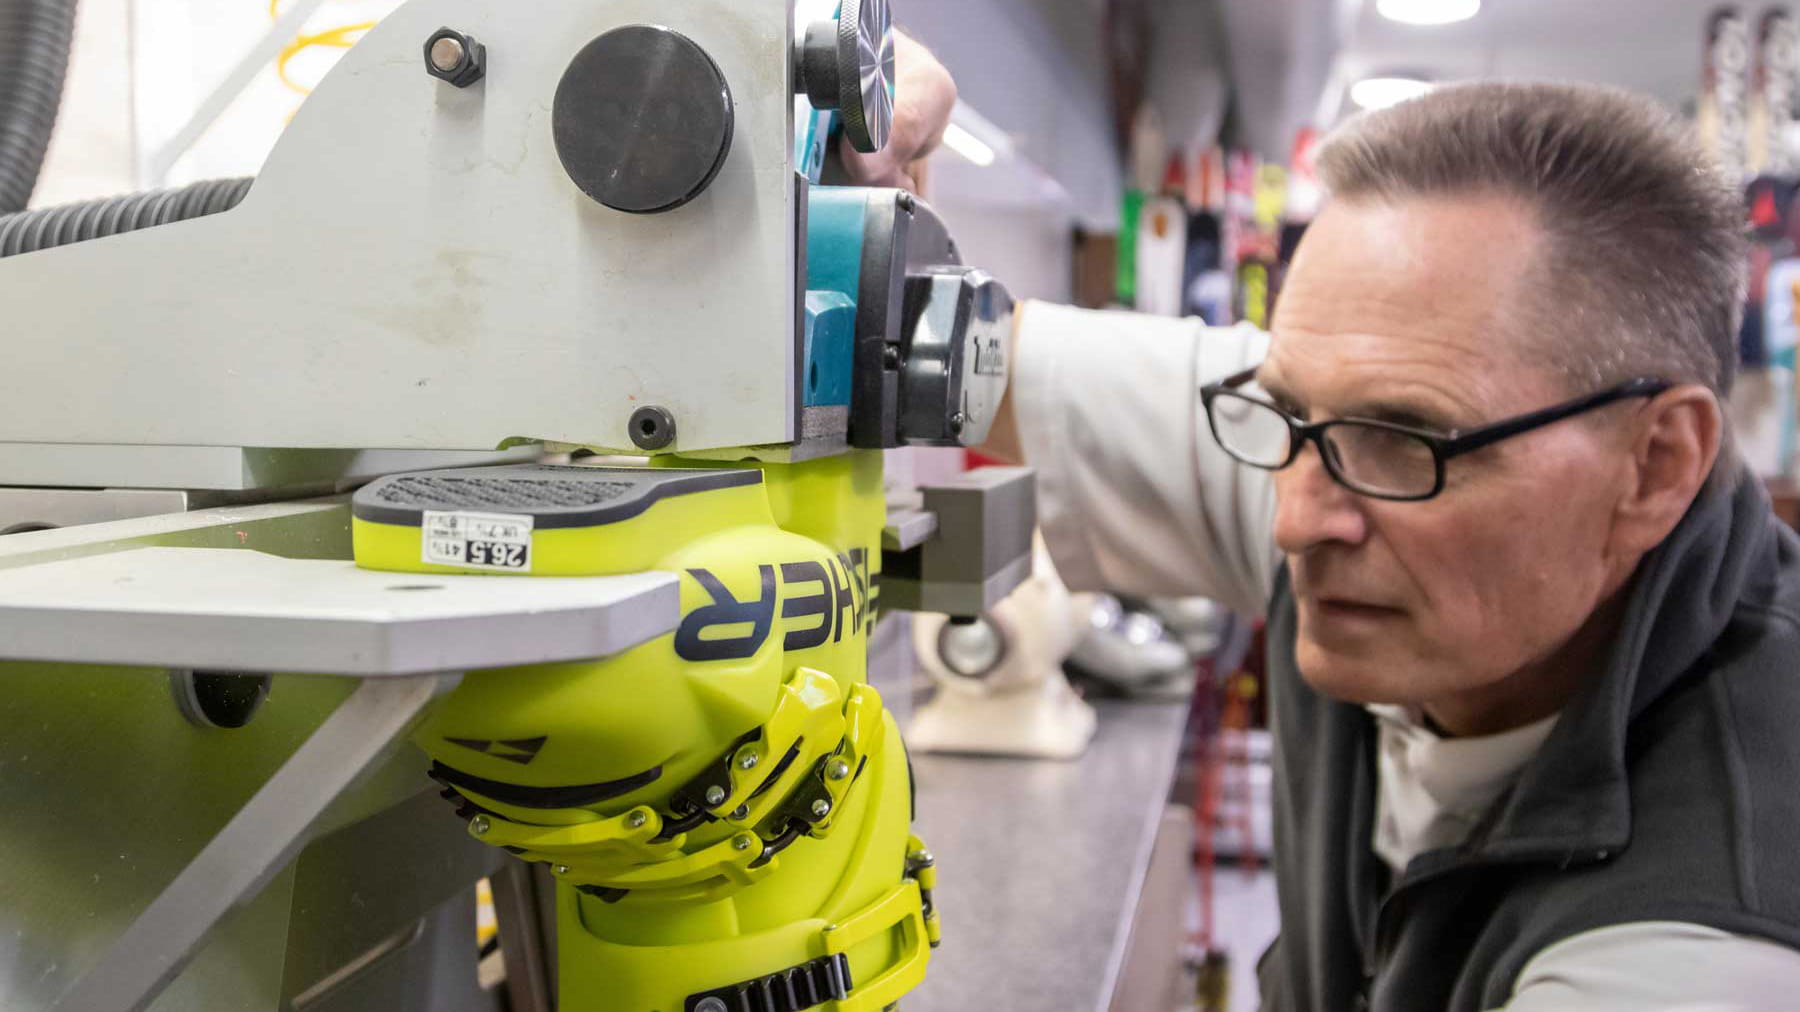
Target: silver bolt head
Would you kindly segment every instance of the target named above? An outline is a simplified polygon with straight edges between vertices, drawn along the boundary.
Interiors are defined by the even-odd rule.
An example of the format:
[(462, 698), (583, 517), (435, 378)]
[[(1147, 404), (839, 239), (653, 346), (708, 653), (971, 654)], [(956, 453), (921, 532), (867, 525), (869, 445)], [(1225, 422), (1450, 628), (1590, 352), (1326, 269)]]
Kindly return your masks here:
[(826, 772), (828, 778), (832, 780), (842, 780), (849, 776), (851, 770), (848, 762), (841, 759), (832, 761), (827, 767)]
[(433, 42), (429, 52), (432, 65), (441, 72), (448, 73), (456, 69), (466, 57), (466, 49), (461, 41), (453, 37), (442, 37)]
[(748, 813), (748, 809), (747, 804), (741, 805), (730, 814), (730, 818), (736, 820), (741, 820), (747, 817)]
[(716, 806), (722, 803), (727, 797), (726, 791), (720, 786), (715, 785), (708, 788), (705, 793), (705, 797), (706, 803), (710, 806)]
[(474, 835), (481, 836), (487, 834), (491, 827), (489, 819), (486, 816), (478, 815), (471, 820), (470, 828)]
[(641, 810), (633, 810), (626, 816), (626, 823), (629, 828), (640, 828), (647, 822), (647, 815)]
[(720, 999), (716, 997), (707, 997), (694, 1005), (694, 1012), (728, 1012), (728, 1006)]
[(744, 851), (749, 849), (753, 843), (748, 836), (741, 835), (733, 839), (733, 848), (739, 851)]
[(747, 753), (738, 760), (739, 768), (747, 771), (755, 768), (758, 763), (758, 756), (754, 753)]
[(811, 807), (811, 811), (814, 816), (818, 818), (822, 818), (829, 814), (831, 810), (831, 803), (825, 799), (817, 799)]
[(568, 875), (570, 871), (570, 867), (565, 864), (557, 864), (554, 869), (555, 874), (562, 876)]

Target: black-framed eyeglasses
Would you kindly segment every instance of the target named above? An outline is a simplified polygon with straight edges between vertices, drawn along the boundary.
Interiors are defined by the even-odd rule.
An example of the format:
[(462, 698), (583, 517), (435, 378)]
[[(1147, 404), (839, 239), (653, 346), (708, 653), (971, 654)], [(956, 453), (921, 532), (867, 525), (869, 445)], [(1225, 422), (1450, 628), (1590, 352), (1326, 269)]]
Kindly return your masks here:
[(1633, 379), (1602, 391), (1473, 429), (1443, 433), (1381, 420), (1345, 418), (1313, 423), (1302, 422), (1266, 400), (1238, 389), (1255, 377), (1256, 366), (1201, 388), (1201, 396), (1213, 437), (1230, 456), (1250, 466), (1275, 472), (1291, 464), (1308, 441), (1314, 443), (1331, 478), (1357, 494), (1388, 500), (1417, 501), (1432, 498), (1445, 488), (1445, 461), (1492, 444), (1624, 399), (1657, 396), (1673, 384), (1653, 377)]

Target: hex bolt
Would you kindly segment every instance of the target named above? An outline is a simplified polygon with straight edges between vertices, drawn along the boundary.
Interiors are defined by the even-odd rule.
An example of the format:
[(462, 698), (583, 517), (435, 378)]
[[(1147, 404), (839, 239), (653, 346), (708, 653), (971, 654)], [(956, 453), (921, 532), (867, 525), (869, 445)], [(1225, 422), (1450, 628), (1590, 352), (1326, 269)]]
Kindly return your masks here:
[(902, 363), (899, 349), (891, 344), (883, 348), (883, 365), (884, 369), (891, 371), (900, 369)]
[(952, 433), (956, 435), (961, 435), (965, 428), (967, 423), (967, 418), (965, 414), (960, 411), (952, 414), (949, 420), (949, 426)]
[(467, 51), (462, 41), (454, 36), (438, 36), (432, 44), (429, 51), (431, 65), (440, 72), (447, 74), (452, 73), (464, 59)]
[(831, 803), (825, 799), (818, 799), (812, 804), (811, 809), (812, 814), (817, 818), (823, 818), (831, 812)]
[(724, 1001), (716, 997), (706, 997), (694, 1005), (694, 1012), (728, 1012), (728, 1007)]
[(739, 759), (738, 764), (739, 768), (746, 771), (754, 769), (758, 763), (758, 756), (753, 752), (743, 754)]
[(740, 835), (733, 839), (733, 848), (739, 851), (744, 851), (750, 849), (752, 842), (751, 838), (747, 835)]
[(554, 869), (555, 874), (559, 876), (564, 876), (568, 875), (571, 869), (567, 864), (557, 864)]
[(747, 804), (741, 805), (730, 814), (730, 818), (734, 820), (741, 820), (747, 817), (748, 813)]
[(639, 809), (629, 812), (626, 818), (626, 825), (632, 829), (640, 828), (646, 823), (647, 819), (646, 813), (643, 810)]
[(477, 836), (482, 836), (487, 834), (491, 828), (489, 819), (485, 816), (481, 815), (477, 815), (471, 820), (470, 827), (473, 834)]
[(851, 771), (849, 763), (842, 759), (835, 759), (827, 766), (826, 774), (829, 779), (836, 781), (840, 781), (848, 777)]
[(459, 88), (464, 88), (480, 80), (485, 74), (485, 47), (474, 37), (444, 26), (429, 36), (424, 45), (424, 56), (427, 73)]
[(717, 785), (714, 785), (707, 788), (704, 796), (706, 802), (709, 807), (713, 807), (719, 805), (726, 799), (727, 795), (725, 789)]

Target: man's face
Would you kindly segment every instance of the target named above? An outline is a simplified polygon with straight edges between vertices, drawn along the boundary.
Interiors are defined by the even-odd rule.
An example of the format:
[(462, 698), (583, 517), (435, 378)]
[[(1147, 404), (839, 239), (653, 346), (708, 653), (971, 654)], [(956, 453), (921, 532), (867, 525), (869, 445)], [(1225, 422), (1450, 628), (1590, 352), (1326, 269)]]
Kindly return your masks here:
[[(1312, 446), (1275, 478), (1278, 503), (1275, 536), (1290, 565), (1298, 607), (1297, 661), (1310, 685), (1347, 701), (1425, 704), (1480, 697), (1514, 674), (1544, 662), (1569, 640), (1618, 582), (1623, 564), (1607, 543), (1629, 456), (1603, 418), (1561, 422), (1447, 461), (1445, 489), (1431, 501), (1391, 502), (1361, 497), (1333, 483)], [(1523, 336), (1521, 304), (1538, 296), (1533, 269), (1544, 255), (1542, 236), (1526, 211), (1507, 199), (1415, 199), (1333, 203), (1310, 226), (1281, 294), (1270, 354), (1258, 378), (1278, 403), (1303, 419), (1379, 418), (1449, 433), (1558, 403), (1577, 393), (1534, 359)]]

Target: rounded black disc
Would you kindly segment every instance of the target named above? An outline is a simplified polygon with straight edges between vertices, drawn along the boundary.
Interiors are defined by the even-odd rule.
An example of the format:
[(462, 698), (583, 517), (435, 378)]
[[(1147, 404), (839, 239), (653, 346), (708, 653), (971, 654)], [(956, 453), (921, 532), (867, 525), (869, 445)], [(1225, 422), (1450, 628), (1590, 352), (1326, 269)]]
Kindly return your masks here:
[(653, 213), (672, 210), (696, 198), (713, 181), (729, 153), (735, 121), (730, 87), (715, 62), (698, 44), (677, 32), (661, 26), (635, 25), (607, 31), (584, 46), (565, 71), (554, 96), (552, 127), (558, 155), (569, 176), (586, 195), (609, 207), (632, 213)]
[(846, 0), (839, 18), (840, 67), (839, 71), (840, 109), (847, 135), (856, 149), (865, 153), (880, 151), (885, 145), (892, 126), (895, 71), (895, 39), (888, 0)]

